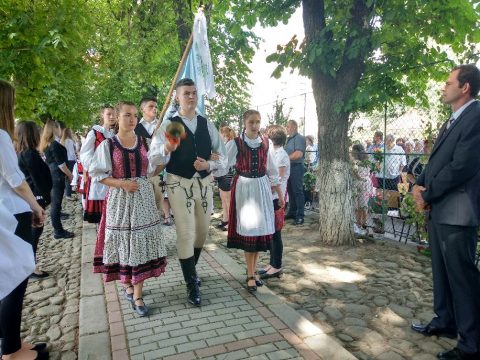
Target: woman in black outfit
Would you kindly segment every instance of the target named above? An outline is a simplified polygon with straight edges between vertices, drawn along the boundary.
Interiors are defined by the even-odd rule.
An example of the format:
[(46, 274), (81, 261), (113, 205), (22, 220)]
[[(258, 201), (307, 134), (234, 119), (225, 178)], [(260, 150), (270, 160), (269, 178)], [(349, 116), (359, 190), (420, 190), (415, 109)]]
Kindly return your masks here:
[(51, 193), (51, 208), (50, 212), (52, 224), (54, 231), (54, 239), (68, 238), (72, 238), (74, 234), (64, 229), (61, 222), (61, 213), (62, 201), (65, 188), (65, 178), (67, 177), (69, 184), (72, 179), (72, 175), (67, 166), (67, 152), (65, 147), (56, 140), (61, 134), (61, 127), (54, 121), (47, 121), (44, 127), (40, 143), (40, 151), (44, 154), (51, 173), (53, 185)]
[[(44, 209), (49, 205), (51, 201), (52, 179), (48, 165), (43, 161), (37, 149), (40, 141), (40, 134), (38, 126), (33, 121), (25, 121), (17, 124), (15, 129), (16, 149), (18, 156), (19, 166), (25, 176), (26, 180), (29, 185), (39, 204)], [(33, 228), (32, 237), (32, 245), (35, 256), (39, 240), (43, 232), (44, 226)], [(37, 269), (32, 273), (31, 278), (42, 278), (48, 276), (48, 273)]]
[[(21, 171), (18, 166), (18, 161), (12, 141), (14, 126), (14, 115), (15, 89), (7, 82), (0, 79), (0, 201), (15, 217), (18, 223), (16, 227), (15, 234), (28, 243), (32, 244), (32, 226), (42, 226), (45, 218), (45, 212), (38, 204)], [(2, 338), (1, 348), (2, 360), (20, 359), (31, 360), (45, 360), (49, 358), (45, 343), (34, 345), (21, 342), (20, 332), (21, 326), (21, 317), (24, 297), (27, 286), (28, 279), (24, 279), (13, 291), (0, 301), (0, 338)]]

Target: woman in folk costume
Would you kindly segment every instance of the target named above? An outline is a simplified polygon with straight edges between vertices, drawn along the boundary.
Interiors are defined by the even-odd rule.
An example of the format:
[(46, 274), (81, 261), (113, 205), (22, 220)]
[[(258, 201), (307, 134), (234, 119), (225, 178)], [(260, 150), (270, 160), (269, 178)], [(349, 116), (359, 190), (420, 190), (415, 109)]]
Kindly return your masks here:
[(86, 201), (84, 213), (84, 220), (91, 223), (99, 223), (100, 221), (104, 199), (107, 191), (107, 186), (97, 182), (88, 174), (89, 168), (94, 155), (95, 151), (102, 141), (113, 136), (113, 132), (112, 131), (116, 123), (115, 113), (113, 107), (106, 105), (100, 111), (102, 122), (102, 126), (98, 125), (94, 125), (92, 129), (88, 133), (84, 143), (81, 148), (80, 153), (80, 160), (84, 168), (87, 172), (87, 175), (84, 187)]
[(273, 146), (269, 146), (269, 140), (261, 136), (259, 132), (261, 118), (259, 112), (255, 110), (248, 110), (243, 114), (244, 130), (241, 136), (235, 138), (235, 146), (228, 149), (227, 153), (229, 166), (235, 164), (236, 173), (232, 184), (227, 247), (244, 250), (247, 269), (247, 290), (253, 292), (263, 284), (255, 273), (259, 252), (269, 250), (272, 237), (275, 231), (275, 223), (272, 190), (278, 194), (278, 201), (279, 207), (284, 207), (284, 197), (281, 190), (278, 169), (274, 161)]
[(157, 210), (152, 186), (147, 178), (148, 160), (147, 156), (148, 148), (145, 140), (133, 132), (137, 123), (137, 111), (135, 105), (129, 102), (121, 102), (115, 107), (119, 128), (118, 134), (102, 142), (97, 149), (89, 167), (92, 178), (109, 187), (97, 237), (94, 264), (94, 272), (103, 274), (104, 281), (120, 280), (124, 287), (124, 295), (132, 304), (133, 309), (141, 316), (148, 315), (148, 308), (145, 304), (142, 297), (143, 281), (149, 278), (160, 276), (166, 269), (166, 250), (162, 233), (160, 216)]

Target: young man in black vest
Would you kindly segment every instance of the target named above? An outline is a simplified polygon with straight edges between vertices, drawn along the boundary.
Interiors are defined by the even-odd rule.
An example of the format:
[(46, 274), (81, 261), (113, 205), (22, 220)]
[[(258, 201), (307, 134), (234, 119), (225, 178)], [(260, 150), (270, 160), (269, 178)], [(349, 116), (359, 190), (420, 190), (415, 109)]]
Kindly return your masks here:
[[(225, 146), (218, 131), (212, 123), (196, 112), (198, 98), (195, 83), (190, 79), (181, 79), (176, 86), (176, 100), (179, 105), (179, 109), (172, 118), (164, 121), (153, 137), (149, 154), (149, 159), (151, 166), (166, 165), (167, 174), (166, 185), (170, 203), (176, 218), (177, 246), (177, 252), (188, 291), (188, 300), (192, 305), (201, 306), (201, 301), (199, 287), (200, 283), (196, 273), (196, 266), (208, 232), (212, 208), (212, 199), (213, 193), (210, 173), (215, 170), (224, 170), (227, 165)], [(167, 126), (172, 122), (178, 122), (184, 126), (187, 136), (178, 144), (172, 144), (166, 138), (165, 133)], [(220, 159), (216, 161), (209, 160), (212, 152), (220, 154)]]

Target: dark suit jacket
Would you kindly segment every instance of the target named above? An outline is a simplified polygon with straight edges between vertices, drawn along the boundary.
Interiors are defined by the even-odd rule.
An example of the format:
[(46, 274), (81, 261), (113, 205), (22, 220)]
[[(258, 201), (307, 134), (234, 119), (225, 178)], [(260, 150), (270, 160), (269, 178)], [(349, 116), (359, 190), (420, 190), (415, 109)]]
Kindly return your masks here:
[(425, 187), (426, 191), (422, 193), (424, 200), (431, 205), (430, 217), (436, 222), (441, 224), (465, 226), (478, 226), (480, 222), (480, 102), (476, 101), (466, 108), (446, 131), (446, 123), (441, 128), (427, 165), (417, 180), (417, 184)]

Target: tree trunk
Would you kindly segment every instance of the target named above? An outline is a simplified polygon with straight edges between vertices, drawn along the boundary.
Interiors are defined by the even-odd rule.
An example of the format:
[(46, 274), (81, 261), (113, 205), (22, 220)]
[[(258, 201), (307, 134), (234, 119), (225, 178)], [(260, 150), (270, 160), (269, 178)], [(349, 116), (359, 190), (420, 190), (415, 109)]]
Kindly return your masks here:
[(317, 109), (319, 149), (320, 158), (317, 182), (319, 190), (319, 233), (321, 242), (330, 245), (355, 245), (352, 222), (354, 218), (352, 202), (352, 189), (351, 166), (348, 153), (348, 113), (338, 113), (335, 109), (336, 103), (345, 97), (344, 89), (338, 85), (342, 80), (319, 74), (312, 74), (312, 86)]

